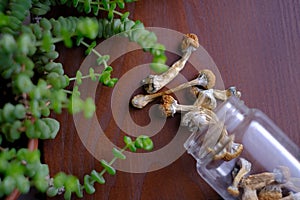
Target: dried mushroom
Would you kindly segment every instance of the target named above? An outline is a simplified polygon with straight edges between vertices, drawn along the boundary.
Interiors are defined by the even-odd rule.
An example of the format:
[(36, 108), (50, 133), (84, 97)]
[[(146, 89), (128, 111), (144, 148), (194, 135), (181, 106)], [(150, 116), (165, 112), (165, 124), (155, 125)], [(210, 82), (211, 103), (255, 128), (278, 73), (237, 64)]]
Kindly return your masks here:
[(225, 90), (220, 90), (214, 89), (213, 93), (215, 97), (216, 98), (223, 101), (227, 100), (229, 97), (234, 96), (238, 97), (239, 99), (241, 96), (241, 92), (237, 90), (235, 86), (232, 86), (227, 89)]
[(199, 158), (205, 160), (205, 162), (212, 160), (221, 160), (228, 161), (233, 159), (239, 156), (243, 149), (243, 145), (238, 143), (234, 143), (234, 135), (229, 136), (226, 129), (222, 126), (214, 112), (211, 110), (200, 106), (201, 109), (195, 110), (189, 112), (184, 115), (181, 121), (181, 126), (187, 126), (190, 131), (194, 133), (198, 131), (202, 132), (207, 129), (201, 146), (199, 152)]
[(181, 49), (183, 53), (182, 58), (176, 62), (165, 72), (161, 74), (157, 75), (150, 75), (143, 80), (142, 79), (142, 84), (143, 84), (146, 91), (150, 94), (157, 92), (175, 78), (178, 74), (184, 67), (188, 59), (194, 50), (195, 51), (199, 46), (198, 37), (194, 34), (186, 34), (183, 40), (181, 45)]
[[(242, 153), (243, 149), (243, 145), (238, 143), (235, 143), (234, 140), (234, 135), (231, 135), (229, 136), (225, 134), (222, 134), (222, 136), (218, 141), (216, 145), (212, 148), (208, 148), (208, 149), (212, 149), (214, 153), (213, 158), (213, 160), (220, 160), (229, 161), (235, 158), (236, 158)], [(223, 133), (227, 133), (225, 129), (224, 129)]]
[(163, 95), (162, 100), (163, 100), (163, 104), (159, 105), (161, 106), (159, 107), (162, 112), (163, 115), (167, 117), (173, 116), (176, 112), (186, 112), (199, 109), (199, 107), (191, 105), (181, 105), (177, 103), (177, 99), (176, 101), (172, 96), (168, 95)]
[(181, 121), (181, 126), (187, 126), (189, 130), (190, 131), (194, 133), (195, 132), (200, 131), (202, 132), (206, 126), (207, 126), (211, 123), (215, 123), (217, 118), (216, 117), (215, 113), (208, 109), (207, 109), (200, 107), (199, 109), (195, 110), (189, 112), (184, 115)]
[[(213, 96), (217, 99), (223, 101), (227, 100), (228, 98), (232, 96), (237, 96), (235, 97), (240, 98), (241, 96), (241, 92), (237, 90), (235, 86), (232, 86), (225, 90), (220, 90), (212, 88), (213, 92)], [(190, 90), (190, 93), (193, 98), (196, 99), (198, 98), (199, 94), (201, 94), (201, 92), (206, 91), (196, 86), (192, 86)]]
[[(233, 159), (238, 157), (242, 152), (244, 147), (242, 144), (238, 143), (236, 143), (232, 140), (221, 152), (214, 156), (214, 159), (217, 160), (221, 159), (225, 161), (229, 161)], [(221, 140), (218, 142), (222, 144), (222, 140)], [(224, 138), (223, 140), (225, 140)]]
[(201, 90), (199, 93), (198, 97), (193, 105), (200, 106), (211, 110), (215, 109), (217, 105), (217, 101), (213, 94), (213, 89), (210, 89), (206, 90)]
[(133, 97), (133, 98), (131, 101), (132, 105), (137, 108), (142, 108), (146, 106), (147, 104), (151, 102), (158, 97), (168, 94), (170, 94), (183, 89), (196, 85), (199, 85), (205, 87), (213, 87), (213, 86), (215, 83), (215, 76), (212, 71), (205, 69), (201, 71), (200, 70), (198, 77), (195, 79), (186, 83), (184, 83), (172, 89), (165, 91), (153, 94), (145, 95), (140, 94)]
[(244, 191), (242, 196), (242, 200), (256, 200), (258, 199), (257, 190), (259, 190), (263, 188), (268, 185), (279, 183), (285, 183), (290, 177), (290, 173), (288, 168), (283, 166), (281, 166), (275, 169), (274, 169), (273, 173), (271, 172), (265, 172), (257, 174), (251, 175), (241, 181), (241, 184), (240, 184)]
[(237, 160), (238, 172), (234, 175), (234, 179), (232, 185), (227, 188), (227, 190), (230, 194), (234, 196), (238, 196), (240, 193), (238, 187), (239, 184), (242, 179), (243, 178), (250, 172), (252, 164), (250, 162), (243, 158), (239, 158), (238, 162)]
[(266, 185), (263, 189), (261, 189), (258, 195), (258, 199), (261, 200), (278, 200), (282, 199), (283, 195), (282, 196), (282, 191), (280, 185), (276, 184)]

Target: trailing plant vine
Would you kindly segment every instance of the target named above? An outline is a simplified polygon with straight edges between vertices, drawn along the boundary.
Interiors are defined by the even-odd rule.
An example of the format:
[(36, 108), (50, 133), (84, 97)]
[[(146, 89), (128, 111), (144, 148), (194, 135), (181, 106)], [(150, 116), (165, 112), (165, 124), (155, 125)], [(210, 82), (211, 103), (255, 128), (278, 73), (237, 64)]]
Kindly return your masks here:
[[(70, 199), (73, 192), (79, 197), (83, 197), (83, 191), (90, 194), (95, 192), (94, 183), (105, 184), (103, 173), (114, 175), (116, 170), (112, 166), (116, 159), (126, 159), (123, 153), (127, 148), (134, 152), (138, 147), (150, 151), (154, 145), (148, 136), (138, 136), (134, 142), (128, 137), (124, 137), (125, 147), (121, 150), (113, 149), (114, 159), (108, 162), (102, 159), (100, 163), (104, 169), (100, 172), (94, 171), (84, 177), (84, 184), (80, 183), (77, 177), (60, 172), (52, 178), (49, 177), (49, 169), (47, 164), (42, 164), (39, 150), (32, 151), (27, 149), (14, 146), (15, 142), (25, 137), (29, 139), (52, 139), (56, 137), (60, 127), (60, 123), (50, 116), (50, 112), (61, 113), (63, 109), (67, 109), (71, 114), (83, 111), (85, 117), (91, 117), (96, 109), (92, 98), (81, 99), (78, 87), (84, 79), (88, 78), (94, 81), (98, 81), (106, 86), (113, 87), (117, 81), (117, 78), (111, 78), (113, 67), (108, 65), (109, 55), (102, 55), (94, 49), (98, 38), (107, 38), (120, 33), (131, 41), (138, 43), (146, 52), (150, 52), (154, 56), (150, 67), (157, 72), (162, 72), (167, 69), (165, 64), (166, 59), (164, 46), (158, 43), (155, 34), (147, 30), (141, 22), (129, 19), (129, 12), (120, 12), (126, 5), (134, 0), (24, 0), (0, 0), (0, 70), (1, 82), (0, 89), (1, 93), (0, 114), (0, 197), (6, 196), (17, 190), (21, 193), (27, 193), (32, 185), (40, 191), (52, 196), (63, 194), (65, 199)], [(84, 75), (78, 70), (75, 77), (69, 77), (64, 72), (64, 66), (55, 60), (60, 56), (56, 49), (56, 44), (62, 42), (67, 48), (82, 45), (86, 47), (86, 56), (93, 52), (97, 57), (97, 63), (104, 66), (102, 73), (96, 73), (93, 68), (89, 68), (89, 74)], [(47, 19), (44, 15), (48, 13), (52, 7), (64, 5), (75, 8), (81, 13), (81, 17), (70, 16)], [(105, 12), (107, 17), (98, 19), (99, 12)], [(75, 80), (73, 90), (65, 89)], [(35, 18), (34, 22), (24, 23), (31, 16)], [(92, 13), (95, 17), (84, 15)]]

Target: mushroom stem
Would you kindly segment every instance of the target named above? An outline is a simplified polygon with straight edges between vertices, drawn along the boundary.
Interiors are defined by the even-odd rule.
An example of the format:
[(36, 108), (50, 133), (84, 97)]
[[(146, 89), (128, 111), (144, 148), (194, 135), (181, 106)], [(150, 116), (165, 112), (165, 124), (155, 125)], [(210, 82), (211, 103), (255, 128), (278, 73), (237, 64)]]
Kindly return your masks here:
[(257, 191), (253, 189), (246, 187), (245, 186), (244, 191), (242, 196), (242, 200), (258, 200)]
[(214, 89), (213, 94), (215, 97), (216, 98), (223, 101), (227, 100), (230, 96), (235, 96), (239, 98), (241, 97), (241, 92), (236, 89), (236, 87), (232, 86), (225, 90), (222, 90)]
[(163, 115), (167, 117), (172, 116), (177, 112), (186, 112), (199, 109), (199, 107), (191, 105), (181, 105), (177, 103), (177, 99), (176, 101), (172, 96), (168, 95), (163, 95), (162, 99), (164, 104), (160, 105), (160, 110), (162, 111)]
[[(238, 97), (239, 99), (241, 96), (241, 92), (237, 90), (235, 86), (232, 86), (225, 90), (211, 89), (214, 97), (219, 100), (224, 101), (228, 99), (229, 97), (234, 96)], [(193, 98), (198, 98), (201, 93), (206, 90), (204, 90), (199, 88), (195, 86), (192, 86), (190, 92)]]
[(215, 83), (215, 78), (213, 73), (209, 70), (201, 70), (197, 78), (193, 80), (186, 83), (184, 83), (172, 89), (165, 91), (153, 94), (145, 95), (140, 95), (142, 94), (137, 95), (133, 98), (131, 102), (133, 106), (137, 108), (141, 108), (145, 107), (148, 103), (152, 102), (155, 98), (165, 95), (173, 93), (189, 87), (197, 85), (205, 87), (214, 85)]
[(240, 157), (237, 163), (238, 167), (240, 168), (238, 172), (234, 178), (232, 185), (227, 188), (227, 190), (230, 194), (234, 196), (238, 196), (239, 194), (239, 192), (238, 185), (243, 177), (250, 172), (251, 168), (251, 163), (245, 159)]
[(210, 127), (205, 135), (204, 139), (199, 151), (199, 155), (200, 159), (203, 159), (203, 163), (207, 163), (213, 160), (223, 159), (223, 155), (225, 151), (226, 152), (227, 147), (232, 143), (234, 139), (234, 135), (232, 135), (228, 136), (228, 134), (226, 130), (221, 124), (217, 123)]
[(176, 107), (176, 111), (179, 112), (188, 112), (194, 110), (199, 109), (199, 107), (192, 105), (185, 105), (177, 104)]
[(146, 91), (151, 94), (156, 92), (173, 80), (184, 67), (186, 63), (193, 51), (195, 51), (199, 46), (198, 39), (196, 35), (194, 34), (186, 34), (182, 42), (181, 47), (183, 54), (182, 58), (176, 62), (165, 72), (161, 74), (157, 75), (150, 75), (143, 80), (142, 81), (143, 84)]
[(200, 154), (204, 161), (203, 162), (207, 163), (213, 160), (218, 160), (229, 161), (235, 158), (236, 158), (242, 153), (243, 149), (243, 145), (238, 143), (234, 143), (234, 135), (228, 135), (228, 134), (225, 128), (223, 127), (221, 134), (219, 134), (220, 130), (215, 131), (208, 130), (211, 132), (213, 132), (213, 134), (206, 134), (202, 147), (200, 149)]
[(200, 91), (197, 99), (196, 100), (193, 105), (201, 106), (211, 110), (213, 110), (215, 109), (217, 105), (217, 101), (213, 94), (214, 89), (207, 89), (209, 90), (204, 90)]
[(216, 155), (214, 157), (215, 160), (221, 159), (225, 161), (229, 161), (233, 159), (238, 157), (242, 152), (244, 147), (243, 146), (242, 144), (236, 143), (232, 140), (223, 150), (223, 151)]

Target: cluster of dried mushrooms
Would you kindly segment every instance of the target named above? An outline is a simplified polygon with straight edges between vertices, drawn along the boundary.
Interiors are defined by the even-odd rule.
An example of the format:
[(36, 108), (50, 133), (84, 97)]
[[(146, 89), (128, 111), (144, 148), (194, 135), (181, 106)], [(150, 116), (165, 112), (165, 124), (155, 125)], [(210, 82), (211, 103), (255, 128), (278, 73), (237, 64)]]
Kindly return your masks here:
[[(300, 188), (297, 188), (292, 181), (292, 178), (290, 174), (289, 168), (284, 166), (279, 166), (272, 171), (274, 172), (266, 172), (255, 174), (248, 175), (251, 170), (251, 163), (247, 160), (243, 158), (239, 158), (236, 164), (236, 166), (232, 172), (232, 176), (234, 177), (232, 185), (227, 188), (227, 190), (231, 195), (236, 196), (240, 196), (244, 200), (300, 200)], [(240, 187), (242, 191), (242, 194), (240, 194)]]
[[(171, 89), (161, 92), (157, 92), (174, 79), (184, 67), (192, 52), (197, 50), (199, 46), (198, 37), (194, 34), (186, 34), (183, 39), (181, 45), (182, 57), (177, 61), (164, 73), (157, 75), (150, 75), (141, 81), (148, 95), (140, 94), (133, 97), (131, 104), (135, 107), (141, 109), (157, 98), (161, 96), (162, 102), (160, 109), (163, 115), (167, 117), (171, 117), (178, 112), (183, 112), (185, 113), (181, 120), (181, 126), (187, 126), (192, 133), (202, 131), (209, 125), (216, 125), (220, 124), (218, 119), (213, 110), (216, 108), (218, 102), (227, 100), (231, 95), (240, 98), (241, 94), (235, 87), (230, 87), (225, 90), (214, 89), (216, 79), (214, 73), (208, 69), (201, 70), (195, 79)], [(253, 200), (257, 199), (262, 200), (275, 199), (294, 200), (300, 200), (300, 193), (294, 194), (291, 189), (289, 194), (283, 197), (282, 188), (289, 188), (289, 172), (288, 168), (282, 167), (277, 168), (272, 172), (267, 172), (259, 174), (248, 175), (251, 169), (251, 163), (245, 159), (239, 157), (243, 150), (244, 145), (234, 142), (234, 135), (228, 135), (226, 128), (220, 126), (222, 131), (207, 131), (199, 152), (200, 158), (210, 160), (220, 160), (229, 161), (238, 157), (236, 165), (232, 172), (233, 180), (232, 185), (228, 187), (228, 192), (233, 196), (239, 196), (244, 200)], [(173, 93), (188, 88), (191, 94), (196, 101), (191, 105), (180, 105), (176, 99), (169, 94)]]

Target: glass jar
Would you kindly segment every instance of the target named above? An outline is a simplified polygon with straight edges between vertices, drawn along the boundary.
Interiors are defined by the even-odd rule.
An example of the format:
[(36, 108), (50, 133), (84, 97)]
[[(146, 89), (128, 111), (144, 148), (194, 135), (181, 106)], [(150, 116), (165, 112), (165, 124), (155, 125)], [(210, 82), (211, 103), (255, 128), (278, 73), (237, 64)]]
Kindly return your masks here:
[[(214, 110), (219, 123), (212, 124), (201, 131), (193, 133), (185, 143), (184, 145), (188, 153), (192, 155), (197, 161), (197, 170), (200, 176), (221, 196), (225, 199), (241, 199), (242, 194), (240, 192), (239, 196), (233, 196), (226, 190), (233, 182), (233, 174), (236, 168), (238, 159), (244, 158), (251, 163), (251, 171), (247, 174), (258, 174), (264, 172), (271, 172), (279, 166), (284, 166), (288, 167), (292, 181), (296, 189), (293, 189), (295, 193), (300, 192), (300, 148), (295, 144), (263, 113), (259, 110), (255, 109), (249, 109), (242, 101), (235, 97), (231, 97)], [(234, 142), (239, 143), (243, 145), (243, 151), (237, 158), (227, 161), (214, 160), (209, 151), (203, 156), (203, 144), (206, 140), (205, 136), (209, 135), (210, 139), (214, 135), (220, 135), (222, 128), (226, 128), (229, 136), (234, 136)], [(238, 189), (242, 192), (241, 188)]]

